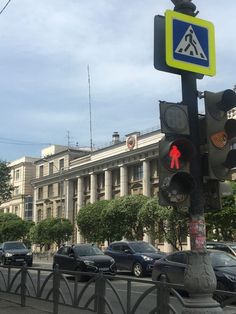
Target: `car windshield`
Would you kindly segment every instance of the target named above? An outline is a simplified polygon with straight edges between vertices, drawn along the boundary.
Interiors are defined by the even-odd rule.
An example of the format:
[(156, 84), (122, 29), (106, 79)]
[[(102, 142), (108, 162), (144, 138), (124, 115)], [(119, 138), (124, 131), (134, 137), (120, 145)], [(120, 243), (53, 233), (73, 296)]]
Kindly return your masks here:
[(10, 243), (5, 243), (4, 245), (4, 249), (7, 250), (23, 249), (26, 249), (25, 245), (23, 243), (19, 242), (14, 242)]
[(150, 244), (145, 242), (132, 242), (134, 243), (130, 243), (130, 247), (135, 251), (133, 252), (140, 253), (156, 253), (158, 252), (156, 248)]
[(84, 246), (79, 246), (75, 247), (75, 249), (76, 253), (80, 256), (87, 256), (100, 255), (104, 255), (104, 254), (97, 246), (91, 245), (82, 245)]
[(227, 253), (223, 252), (211, 252), (210, 255), (211, 260), (213, 268), (214, 267), (231, 267), (235, 266), (236, 268), (236, 258), (233, 256)]

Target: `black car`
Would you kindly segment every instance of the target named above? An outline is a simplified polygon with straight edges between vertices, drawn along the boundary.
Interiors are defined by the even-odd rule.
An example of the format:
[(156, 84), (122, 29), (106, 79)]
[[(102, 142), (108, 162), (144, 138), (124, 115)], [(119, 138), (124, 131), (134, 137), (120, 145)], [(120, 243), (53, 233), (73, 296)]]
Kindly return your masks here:
[[(180, 251), (168, 255), (165, 257), (155, 262), (153, 269), (152, 276), (152, 281), (162, 281), (164, 277), (167, 282), (178, 284), (184, 284), (184, 273), (186, 268), (187, 260), (187, 251)], [(232, 255), (222, 251), (212, 250), (208, 250), (208, 252), (217, 281), (217, 289), (227, 291), (236, 291), (236, 257), (232, 256)], [(219, 302), (223, 300), (225, 296), (215, 295), (215, 297)]]
[(114, 258), (118, 270), (127, 270), (133, 273), (136, 277), (140, 277), (145, 275), (149, 273), (150, 274), (152, 270), (154, 262), (164, 256), (165, 254), (158, 251), (155, 247), (148, 243), (144, 241), (118, 241), (110, 244), (108, 248), (107, 248), (104, 253)]
[[(101, 271), (106, 274), (115, 275), (116, 273), (116, 267), (114, 259), (105, 255), (96, 245), (92, 244), (77, 244), (73, 245), (66, 245), (61, 247), (53, 257), (53, 269), (57, 263), (59, 269), (73, 271), (90, 272), (94, 272), (96, 273)], [(81, 275), (79, 279), (80, 280), (84, 279), (84, 276)]]
[(28, 266), (32, 266), (33, 260), (33, 255), (31, 251), (26, 247), (24, 243), (17, 241), (9, 241), (7, 242), (3, 242), (0, 246), (0, 262), (4, 265), (21, 265), (25, 262)]
[(233, 255), (234, 256), (236, 256), (236, 242), (223, 242), (211, 241), (207, 241), (206, 246), (207, 249), (213, 249), (223, 251)]

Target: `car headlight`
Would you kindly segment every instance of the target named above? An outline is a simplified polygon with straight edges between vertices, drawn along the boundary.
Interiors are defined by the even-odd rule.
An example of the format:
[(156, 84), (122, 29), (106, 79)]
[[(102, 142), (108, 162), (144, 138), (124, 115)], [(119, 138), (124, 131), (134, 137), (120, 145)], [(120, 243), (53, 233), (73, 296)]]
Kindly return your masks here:
[(7, 257), (11, 257), (13, 254), (8, 252), (4, 255)]
[(32, 256), (32, 252), (28, 252), (27, 254), (28, 256)]
[(150, 257), (145, 255), (141, 255), (142, 258), (146, 261), (151, 261), (154, 259)]
[(96, 263), (94, 261), (88, 260), (84, 260), (85, 265), (90, 266), (92, 266)]
[(231, 281), (236, 282), (236, 276), (233, 275), (225, 274), (225, 277)]

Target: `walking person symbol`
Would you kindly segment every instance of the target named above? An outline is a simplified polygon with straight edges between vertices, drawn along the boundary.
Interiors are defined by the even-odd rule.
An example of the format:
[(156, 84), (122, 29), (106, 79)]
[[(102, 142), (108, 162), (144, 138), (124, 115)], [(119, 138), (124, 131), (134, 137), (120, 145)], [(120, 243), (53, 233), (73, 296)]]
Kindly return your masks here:
[[(194, 30), (190, 29), (188, 34), (185, 35), (185, 41), (188, 42), (188, 43), (184, 50), (185, 52), (192, 46), (195, 51), (195, 54), (198, 55), (198, 51), (196, 47), (197, 42), (193, 39), (193, 31)], [(193, 54), (191, 50), (190, 53), (191, 54)]]
[(171, 163), (170, 168), (172, 169), (176, 168), (174, 169), (178, 169), (180, 168), (179, 161), (180, 156), (181, 158), (181, 153), (176, 145), (173, 145), (170, 150), (169, 152), (169, 156), (171, 159)]

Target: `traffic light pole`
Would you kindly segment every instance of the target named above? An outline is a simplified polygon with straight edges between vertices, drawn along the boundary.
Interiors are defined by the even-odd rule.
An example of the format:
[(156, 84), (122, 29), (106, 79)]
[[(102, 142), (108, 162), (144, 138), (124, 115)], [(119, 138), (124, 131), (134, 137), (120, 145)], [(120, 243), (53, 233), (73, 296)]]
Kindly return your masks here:
[[(204, 214), (203, 180), (203, 175), (201, 163), (200, 146), (200, 138), (198, 120), (198, 102), (197, 79), (196, 74), (186, 71), (181, 74), (183, 104), (188, 106), (188, 112), (190, 132), (190, 140), (195, 146), (196, 152), (190, 164), (190, 172), (195, 182), (195, 187), (193, 191), (190, 195), (190, 205), (189, 212), (190, 218), (189, 227), (189, 231), (191, 246), (191, 251), (188, 257), (188, 264), (185, 273), (184, 284), (190, 295), (187, 305), (183, 313), (188, 314), (192, 313), (196, 314), (213, 313), (223, 313), (221, 308), (217, 302), (212, 299), (212, 295), (216, 288), (216, 278), (211, 264), (210, 259), (205, 250), (206, 232)], [(182, 8), (179, 1), (178, 6), (176, 5), (175, 10), (188, 15), (193, 15), (196, 7), (192, 2), (182, 1)]]

